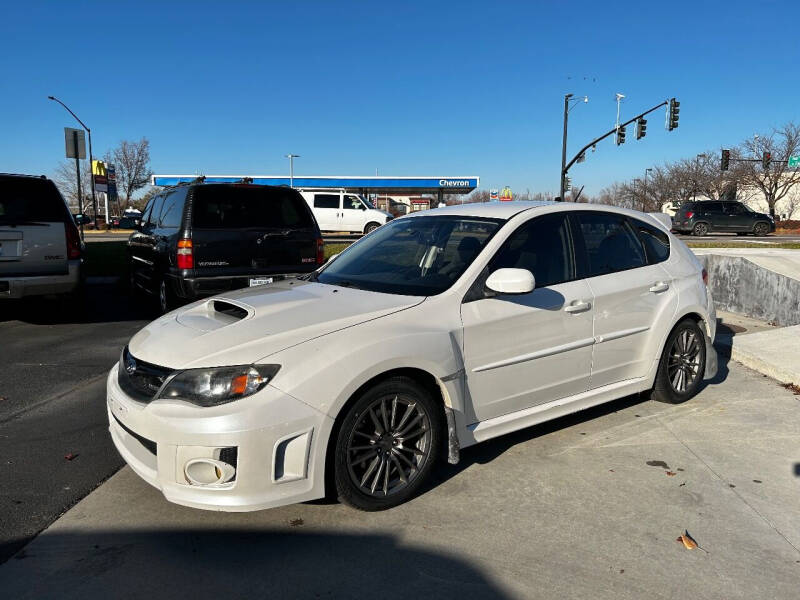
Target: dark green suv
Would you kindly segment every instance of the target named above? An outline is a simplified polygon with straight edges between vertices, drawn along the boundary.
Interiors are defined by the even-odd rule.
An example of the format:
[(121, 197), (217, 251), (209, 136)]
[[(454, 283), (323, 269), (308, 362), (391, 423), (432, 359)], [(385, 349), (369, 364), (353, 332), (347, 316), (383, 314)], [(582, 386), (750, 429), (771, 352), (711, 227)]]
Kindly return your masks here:
[(734, 232), (740, 235), (752, 234), (758, 236), (763, 236), (775, 231), (774, 221), (769, 215), (755, 212), (742, 203), (733, 201), (698, 201), (683, 203), (673, 218), (673, 229), (682, 233), (691, 233), (697, 236), (702, 236), (712, 232)]

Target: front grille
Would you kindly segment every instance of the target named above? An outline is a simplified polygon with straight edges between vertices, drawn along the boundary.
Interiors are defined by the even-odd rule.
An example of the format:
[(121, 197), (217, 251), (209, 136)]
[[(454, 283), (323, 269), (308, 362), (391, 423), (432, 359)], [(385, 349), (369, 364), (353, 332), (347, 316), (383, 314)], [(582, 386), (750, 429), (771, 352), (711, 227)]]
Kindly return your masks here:
[(164, 382), (173, 372), (172, 370), (142, 361), (132, 356), (126, 346), (123, 350), (118, 371), (118, 382), (122, 390), (135, 400), (145, 403), (152, 401)]
[(119, 426), (138, 441), (142, 446), (155, 456), (157, 456), (157, 446), (156, 442), (150, 440), (134, 432), (129, 428), (122, 423), (116, 416), (117, 415), (112, 415)]
[(228, 464), (236, 468), (238, 460), (238, 447), (225, 447), (220, 450), (219, 460)]

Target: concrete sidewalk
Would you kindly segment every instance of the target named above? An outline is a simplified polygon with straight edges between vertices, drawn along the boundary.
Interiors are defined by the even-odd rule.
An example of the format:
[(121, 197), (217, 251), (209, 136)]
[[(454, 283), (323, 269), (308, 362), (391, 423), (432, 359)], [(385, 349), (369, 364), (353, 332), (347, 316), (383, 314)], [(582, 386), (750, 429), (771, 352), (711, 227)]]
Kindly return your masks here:
[[(363, 514), (336, 504), (311, 503), (246, 514), (210, 513), (172, 505), (125, 467), (0, 568), (0, 587), (7, 598), (190, 598), (194, 600), (229, 598), (558, 598), (627, 599), (678, 598), (707, 599), (798, 598), (800, 577), (800, 398), (771, 380), (721, 357), (719, 374), (696, 398), (680, 406), (664, 405), (632, 397), (464, 450), (460, 465), (440, 467), (434, 487), (408, 504), (386, 512)], [(688, 550), (675, 540), (686, 528), (705, 550)]]
[(757, 371), (785, 384), (794, 384), (800, 386), (800, 325), (747, 334), (736, 337), (732, 346), (731, 358)]
[(800, 280), (800, 250), (786, 249), (754, 248), (691, 248), (692, 252), (699, 256), (706, 255), (716, 255), (742, 257), (757, 265), (790, 278)]

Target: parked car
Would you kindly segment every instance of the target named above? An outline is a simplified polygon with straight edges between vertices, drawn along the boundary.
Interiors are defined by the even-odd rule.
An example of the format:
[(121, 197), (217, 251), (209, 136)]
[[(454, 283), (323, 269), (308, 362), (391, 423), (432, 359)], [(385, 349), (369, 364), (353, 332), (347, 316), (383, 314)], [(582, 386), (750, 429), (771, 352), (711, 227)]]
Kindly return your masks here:
[(331, 232), (370, 233), (393, 218), (391, 214), (376, 209), (370, 202), (360, 195), (339, 190), (324, 189), (318, 190), (304, 189), (299, 191), (312, 210), (321, 230)]
[(56, 294), (71, 294), (80, 291), (82, 278), (82, 246), (77, 225), (63, 198), (52, 181), (43, 176), (0, 174), (0, 299), (17, 298), (37, 295)]
[(752, 234), (758, 236), (763, 236), (775, 231), (775, 225), (773, 219), (769, 215), (755, 212), (742, 203), (733, 201), (698, 201), (683, 203), (677, 211), (673, 219), (673, 229), (682, 233), (691, 233), (697, 236), (703, 236), (713, 232), (735, 232), (741, 235)]
[(305, 278), (220, 295), (158, 319), (132, 338), (107, 379), (108, 412), (113, 442), (134, 471), (175, 503), (214, 510), (245, 511), (310, 500), (332, 492), (347, 504), (367, 511), (389, 508), (411, 498), (429, 478), (434, 464), (445, 456), (457, 463), (460, 448), (630, 394), (650, 391), (658, 401), (686, 402), (716, 370), (714, 306), (702, 267), (692, 252), (653, 218), (631, 210), (583, 204), (514, 202), (455, 206), (402, 216), (365, 237)]
[(92, 219), (88, 215), (80, 213), (75, 213), (77, 214), (73, 214), (73, 218), (78, 226), (82, 225), (86, 225), (92, 222)]
[(167, 189), (149, 200), (137, 231), (131, 234), (128, 243), (130, 282), (133, 290), (143, 290), (155, 296), (161, 312), (167, 312), (180, 303), (243, 287), (261, 285), (290, 275), (307, 273), (317, 268), (323, 261), (323, 242), (312, 212), (298, 193), (290, 188), (239, 184), (210, 184), (192, 182)]
[(136, 217), (132, 216), (122, 216), (118, 221), (115, 226), (121, 229), (136, 229), (140, 223), (140, 219)]

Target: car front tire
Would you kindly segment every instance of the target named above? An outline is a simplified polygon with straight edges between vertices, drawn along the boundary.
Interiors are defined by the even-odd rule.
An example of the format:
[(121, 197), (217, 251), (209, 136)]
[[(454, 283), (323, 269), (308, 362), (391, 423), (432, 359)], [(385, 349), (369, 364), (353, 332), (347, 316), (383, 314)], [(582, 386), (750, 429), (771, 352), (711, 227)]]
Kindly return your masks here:
[(364, 234), (368, 234), (380, 227), (380, 224), (373, 222), (366, 224), (364, 231)]
[(753, 230), (753, 234), (758, 237), (762, 237), (768, 235), (769, 231), (769, 226), (765, 223), (756, 223)]
[(439, 459), (443, 443), (443, 411), (430, 392), (414, 380), (406, 377), (391, 377), (366, 390), (358, 399), (347, 408), (337, 433), (333, 463), (335, 488), (340, 501), (352, 507), (366, 511), (384, 510), (401, 504), (412, 498), (429, 479), (434, 465)]
[(706, 363), (706, 346), (704, 334), (698, 325), (694, 320), (687, 318), (678, 323), (669, 336), (662, 352), (651, 396), (652, 399), (662, 402), (676, 404), (686, 401), (696, 394), (703, 379)]

